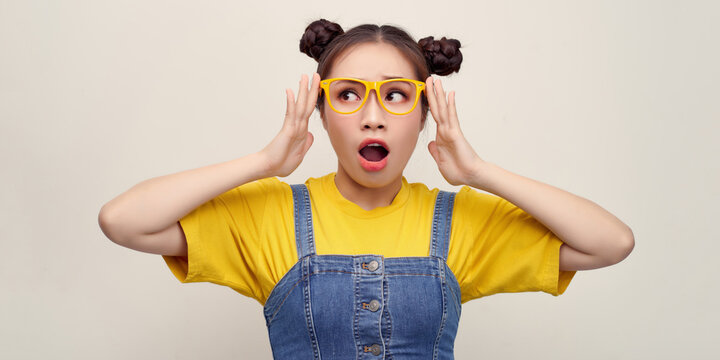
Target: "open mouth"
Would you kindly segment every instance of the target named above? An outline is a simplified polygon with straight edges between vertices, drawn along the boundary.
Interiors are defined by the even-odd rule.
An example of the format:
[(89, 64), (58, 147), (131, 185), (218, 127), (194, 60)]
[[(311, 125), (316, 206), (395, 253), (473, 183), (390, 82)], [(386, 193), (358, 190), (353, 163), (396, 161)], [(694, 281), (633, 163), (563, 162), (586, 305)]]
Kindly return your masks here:
[(372, 143), (367, 145), (360, 149), (359, 153), (362, 157), (368, 161), (373, 162), (378, 162), (384, 159), (389, 153), (387, 149), (382, 145), (378, 143)]
[(387, 164), (388, 156), (390, 151), (386, 143), (380, 139), (365, 139), (360, 145), (358, 152), (358, 158), (362, 167), (367, 171), (381, 171)]

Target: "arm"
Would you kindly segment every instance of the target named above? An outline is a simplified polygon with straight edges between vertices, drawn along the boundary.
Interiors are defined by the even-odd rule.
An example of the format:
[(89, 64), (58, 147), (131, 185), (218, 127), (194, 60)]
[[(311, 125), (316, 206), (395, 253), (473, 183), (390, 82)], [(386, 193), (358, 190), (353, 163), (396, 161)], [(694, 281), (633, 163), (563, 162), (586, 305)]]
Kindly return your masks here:
[(438, 125), (437, 138), (428, 145), (429, 150), (446, 180), (454, 185), (466, 185), (495, 194), (508, 200), (534, 217), (560, 238), (564, 243), (560, 251), (560, 270), (584, 270), (598, 268), (618, 263), (628, 256), (634, 246), (634, 237), (630, 228), (614, 216), (593, 202), (560, 189), (507, 171), (494, 164), (482, 160), (473, 150), (460, 130), (455, 105), (454, 92), (450, 92), (447, 100), (439, 80), (435, 82), (430, 78), (426, 81), (428, 97), (433, 117)]
[(560, 270), (585, 270), (598, 268), (615, 264), (627, 257), (634, 247), (634, 239), (631, 229), (613, 215), (593, 202), (555, 187), (510, 172), (494, 164), (480, 160), (477, 166), (478, 172), (468, 185), (501, 196), (527, 212), (557, 235), (565, 243), (560, 250)]
[(154, 178), (139, 183), (110, 201), (101, 208), (98, 217), (99, 225), (107, 237), (120, 245), (140, 251), (166, 255), (187, 255), (186, 239), (178, 221), (184, 216), (199, 206), (224, 192), (251, 181), (274, 176), (287, 176), (298, 167), (313, 141), (312, 134), (307, 131), (309, 116), (313, 112), (319, 89), (319, 75), (314, 75), (311, 87), (308, 92), (308, 77), (303, 74), (296, 103), (292, 90), (287, 89), (287, 110), (282, 128), (272, 142), (259, 152), (240, 158), (221, 163)]

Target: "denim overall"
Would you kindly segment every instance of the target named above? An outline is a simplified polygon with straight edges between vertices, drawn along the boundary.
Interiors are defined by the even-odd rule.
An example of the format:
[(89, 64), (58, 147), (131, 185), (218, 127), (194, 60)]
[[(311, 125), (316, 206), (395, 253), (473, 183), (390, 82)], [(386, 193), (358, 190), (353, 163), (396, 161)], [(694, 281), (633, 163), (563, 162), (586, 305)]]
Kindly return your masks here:
[(432, 226), (431, 246), (427, 257), (407, 257), (385, 258), (380, 255), (317, 255), (315, 251), (311, 205), (306, 185), (292, 185), (294, 203), (296, 243), (299, 260), (275, 286), (265, 304), (264, 312), (274, 359), (326, 359), (453, 359), (453, 347), (461, 312), (460, 289), (457, 281), (446, 264), (454, 198), (454, 193), (440, 191), (436, 200)]

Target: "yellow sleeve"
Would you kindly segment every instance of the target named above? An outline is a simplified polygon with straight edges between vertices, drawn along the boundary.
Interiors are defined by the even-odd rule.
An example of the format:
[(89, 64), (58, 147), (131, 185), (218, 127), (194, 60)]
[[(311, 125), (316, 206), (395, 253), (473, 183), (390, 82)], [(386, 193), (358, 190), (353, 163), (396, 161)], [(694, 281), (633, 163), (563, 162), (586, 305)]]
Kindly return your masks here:
[(263, 304), (275, 281), (274, 276), (278, 270), (282, 272), (287, 262), (292, 263), (296, 258), (294, 247), (284, 243), (294, 228), (291, 219), (287, 219), (288, 214), (292, 217), (292, 196), (290, 186), (274, 178), (269, 178), (242, 185), (230, 190), (203, 204), (182, 218), (180, 222), (188, 244), (188, 257), (162, 256), (172, 272), (182, 283), (197, 282), (210, 282), (230, 287), (242, 294), (254, 298)]
[(541, 291), (557, 296), (564, 292), (575, 273), (574, 271), (559, 271), (559, 251), (562, 241), (546, 227), (526, 212), (503, 198), (490, 194), (479, 192), (466, 186), (457, 194), (454, 207), (448, 265), (456, 276), (461, 288), (462, 302), (481, 297), (503, 292)]

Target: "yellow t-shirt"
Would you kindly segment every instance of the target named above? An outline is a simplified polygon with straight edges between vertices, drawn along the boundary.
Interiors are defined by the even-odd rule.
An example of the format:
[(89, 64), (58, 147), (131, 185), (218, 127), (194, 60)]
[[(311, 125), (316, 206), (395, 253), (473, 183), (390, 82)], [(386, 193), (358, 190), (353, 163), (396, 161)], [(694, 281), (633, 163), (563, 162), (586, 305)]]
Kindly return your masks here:
[[(166, 263), (181, 282), (210, 282), (227, 286), (264, 304), (274, 286), (297, 261), (292, 193), (289, 185), (275, 178), (267, 178), (234, 188), (203, 204), (180, 220), (188, 245), (188, 257), (164, 256)], [(559, 271), (559, 249), (562, 243), (551, 231), (524, 211), (501, 197), (477, 191), (466, 186), (456, 194), (447, 263), (459, 282), (462, 302), (501, 292), (542, 291), (558, 296), (564, 292), (575, 272)], [(356, 255), (363, 254), (378, 254), (386, 257), (429, 256), (432, 217), (438, 189), (429, 190), (424, 184), (407, 182), (403, 177), (401, 189), (390, 205), (367, 211), (343, 197), (336, 187), (333, 173), (320, 178), (311, 178), (306, 181), (310, 194), (317, 255), (334, 254)]]

